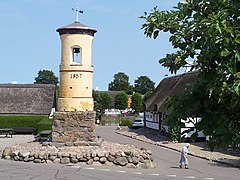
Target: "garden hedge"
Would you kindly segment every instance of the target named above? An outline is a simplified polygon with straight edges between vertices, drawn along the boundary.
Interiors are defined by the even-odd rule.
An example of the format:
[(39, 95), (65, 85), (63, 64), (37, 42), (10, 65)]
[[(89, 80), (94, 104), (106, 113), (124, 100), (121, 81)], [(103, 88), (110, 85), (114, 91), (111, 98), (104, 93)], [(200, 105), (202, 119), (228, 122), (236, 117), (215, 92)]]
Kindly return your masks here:
[(38, 133), (42, 131), (43, 130), (51, 130), (52, 128), (52, 119), (49, 119), (48, 116), (47, 116), (41, 115), (43, 116), (0, 116), (0, 128), (7, 128), (24, 127), (31, 127), (35, 129), (36, 131), (34, 132)]

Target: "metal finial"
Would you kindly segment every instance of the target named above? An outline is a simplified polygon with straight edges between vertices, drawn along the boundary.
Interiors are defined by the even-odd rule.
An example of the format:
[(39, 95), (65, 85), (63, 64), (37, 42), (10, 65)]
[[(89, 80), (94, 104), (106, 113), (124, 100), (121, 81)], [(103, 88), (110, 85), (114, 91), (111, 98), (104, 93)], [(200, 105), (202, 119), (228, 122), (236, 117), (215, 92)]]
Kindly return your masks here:
[(78, 9), (79, 8), (72, 8), (72, 10), (76, 12), (76, 17), (75, 22), (79, 22), (79, 13), (83, 14), (83, 11)]

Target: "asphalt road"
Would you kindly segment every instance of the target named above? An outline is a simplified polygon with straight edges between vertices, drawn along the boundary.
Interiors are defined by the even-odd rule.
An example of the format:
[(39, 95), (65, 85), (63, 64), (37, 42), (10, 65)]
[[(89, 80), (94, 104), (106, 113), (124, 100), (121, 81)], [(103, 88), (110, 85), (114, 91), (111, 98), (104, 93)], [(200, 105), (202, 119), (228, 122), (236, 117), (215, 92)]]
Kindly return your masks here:
[[(163, 179), (198, 179), (233, 180), (240, 179), (240, 169), (231, 167), (202, 159), (191, 156), (188, 157), (189, 161), (189, 169), (179, 169), (178, 164), (180, 157), (180, 153), (172, 150), (140, 141), (127, 137), (115, 133), (116, 127), (103, 127), (99, 126), (97, 129), (97, 134), (103, 138), (107, 140), (122, 143), (133, 144), (136, 146), (143, 147), (151, 150), (155, 161), (157, 165), (155, 169), (146, 171), (145, 173), (151, 172), (151, 174), (158, 174)], [(191, 151), (191, 148), (188, 150)]]
[(190, 165), (189, 164), (190, 169), (178, 169), (178, 163), (180, 156), (179, 152), (174, 151), (150, 144), (129, 138), (115, 133), (115, 127), (104, 127), (98, 126), (96, 129), (98, 135), (108, 141), (123, 143), (134, 144), (135, 146), (144, 147), (151, 150), (153, 154), (154, 160), (157, 164), (156, 168), (152, 169), (130, 169), (118, 167), (96, 166), (89, 166), (81, 164), (73, 165), (49, 164), (39, 164), (18, 162), (12, 161), (0, 160), (0, 180), (76, 180), (125, 180), (160, 180), (182, 179), (186, 180), (188, 179), (211, 180), (235, 180), (239, 179), (240, 171), (239, 169), (226, 166), (205, 160), (193, 157), (189, 157)]

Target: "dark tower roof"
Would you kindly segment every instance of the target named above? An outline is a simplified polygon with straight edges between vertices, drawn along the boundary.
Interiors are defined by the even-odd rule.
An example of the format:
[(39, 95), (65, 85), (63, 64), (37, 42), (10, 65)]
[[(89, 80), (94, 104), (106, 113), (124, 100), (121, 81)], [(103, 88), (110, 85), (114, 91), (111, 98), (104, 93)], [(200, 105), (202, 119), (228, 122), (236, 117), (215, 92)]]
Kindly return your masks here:
[(65, 34), (85, 34), (93, 36), (95, 35), (93, 34), (97, 32), (97, 30), (91, 27), (85, 25), (79, 22), (76, 21), (73, 23), (59, 28), (55, 31), (59, 32), (60, 35)]

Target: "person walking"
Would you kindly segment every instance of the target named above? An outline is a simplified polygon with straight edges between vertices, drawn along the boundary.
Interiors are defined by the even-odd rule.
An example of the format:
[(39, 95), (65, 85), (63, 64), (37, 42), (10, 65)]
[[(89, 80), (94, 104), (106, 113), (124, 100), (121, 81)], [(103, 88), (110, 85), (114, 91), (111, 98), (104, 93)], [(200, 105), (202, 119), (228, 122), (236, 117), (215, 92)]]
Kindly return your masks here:
[(187, 143), (182, 147), (181, 152), (181, 157), (179, 162), (180, 164), (179, 166), (181, 169), (184, 165), (186, 170), (187, 168), (188, 170), (188, 158), (187, 157), (188, 153), (188, 149), (190, 145), (191, 144)]

